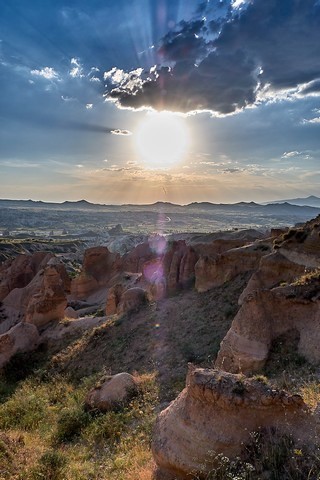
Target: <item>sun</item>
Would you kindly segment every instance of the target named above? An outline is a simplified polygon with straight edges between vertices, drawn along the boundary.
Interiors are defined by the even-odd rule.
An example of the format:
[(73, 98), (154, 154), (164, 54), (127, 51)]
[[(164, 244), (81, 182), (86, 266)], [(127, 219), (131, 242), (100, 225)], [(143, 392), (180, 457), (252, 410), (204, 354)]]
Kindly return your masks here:
[(188, 145), (188, 131), (183, 117), (167, 112), (156, 113), (148, 114), (140, 125), (136, 134), (136, 145), (139, 155), (147, 167), (165, 169), (173, 166), (182, 160)]

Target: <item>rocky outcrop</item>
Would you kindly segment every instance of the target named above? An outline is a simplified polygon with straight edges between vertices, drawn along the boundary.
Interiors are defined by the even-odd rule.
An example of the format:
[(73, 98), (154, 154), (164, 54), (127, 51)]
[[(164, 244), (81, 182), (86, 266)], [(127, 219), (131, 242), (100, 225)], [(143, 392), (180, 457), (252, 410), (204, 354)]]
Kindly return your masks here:
[(295, 329), (299, 335), (298, 352), (312, 363), (318, 363), (320, 359), (320, 294), (319, 279), (309, 284), (293, 285), (278, 287), (271, 290), (258, 290), (246, 296), (241, 307), (233, 321), (230, 329), (221, 344), (216, 363), (217, 367), (232, 372), (240, 372), (247, 373), (257, 371), (263, 367), (268, 357), (272, 342), (278, 337)]
[(82, 270), (79, 276), (72, 280), (71, 287), (71, 293), (73, 298), (83, 300), (102, 287), (107, 287), (111, 279), (120, 271), (121, 267), (120, 257), (118, 254), (110, 252), (107, 247), (100, 246), (91, 248), (85, 251)]
[(21, 353), (25, 352), (32, 351), (38, 346), (39, 340), (39, 336), (37, 328), (33, 325), (25, 323), (18, 323), (18, 324), (5, 333), (0, 336), (0, 368), (4, 367), (16, 353)]
[[(129, 272), (135, 272), (142, 273), (144, 264), (149, 261), (157, 257), (158, 252), (157, 247), (153, 248), (149, 242), (145, 242), (140, 244), (139, 244), (129, 252), (122, 257), (122, 270)], [(159, 245), (158, 249), (160, 249)]]
[(310, 363), (318, 363), (320, 359), (320, 350), (319, 346), (320, 336), (320, 286), (319, 282), (320, 248), (320, 218), (309, 222), (299, 228), (290, 229), (286, 232), (281, 234), (274, 242), (275, 252), (262, 258), (258, 269), (252, 276), (246, 288), (240, 297), (239, 302), (242, 306), (233, 321), (231, 327), (223, 341), (216, 362), (216, 366), (231, 372), (252, 372), (257, 371), (263, 367), (268, 357), (272, 343), (281, 335), (287, 335), (290, 339), (290, 332), (295, 331), (298, 339), (297, 348), (298, 353), (306, 358)]
[(271, 247), (267, 242), (259, 241), (247, 246), (229, 250), (221, 254), (209, 256), (201, 256), (195, 266), (195, 285), (198, 292), (205, 292), (212, 288), (217, 287), (234, 278), (239, 274), (256, 270), (262, 257), (271, 251)]
[(316, 442), (318, 438), (318, 428), (310, 412), (299, 395), (290, 395), (283, 391), (275, 390), (257, 380), (247, 379), (241, 375), (235, 375), (213, 370), (190, 367), (187, 378), (186, 388), (169, 407), (159, 414), (154, 428), (152, 450), (158, 469), (157, 478), (176, 479), (189, 479), (191, 472), (194, 477), (208, 478), (205, 476), (218, 465), (214, 454), (220, 454), (232, 458), (240, 454), (243, 447), (250, 439), (250, 433), (262, 428), (275, 428), (281, 433), (290, 433), (297, 442)]
[(39, 289), (33, 294), (28, 303), (26, 311), (26, 322), (34, 324), (39, 328), (41, 328), (54, 320), (59, 320), (64, 318), (64, 312), (67, 305), (67, 300), (63, 285), (63, 281), (55, 266), (48, 265), (44, 270), (43, 281)]
[(3, 300), (3, 304), (7, 313), (7, 320), (0, 325), (0, 331), (3, 333), (21, 320), (25, 319), (28, 323), (32, 323), (41, 328), (52, 320), (59, 320), (64, 317), (64, 313), (67, 303), (65, 289), (68, 289), (69, 285), (65, 268), (56, 258), (49, 257), (49, 261), (33, 278), (25, 287), (13, 289)]
[(106, 315), (113, 315), (120, 312), (120, 306), (124, 292), (136, 286), (140, 282), (141, 278), (141, 274), (137, 273), (131, 273), (125, 272), (119, 274), (113, 279), (114, 285), (108, 289), (107, 293), (106, 306)]
[(29, 284), (38, 272), (40, 270), (44, 267), (53, 256), (53, 254), (45, 252), (38, 252), (31, 255), (29, 254), (18, 255), (15, 259), (4, 262), (0, 267), (0, 301), (2, 301), (10, 292), (16, 288), (23, 288)]
[(100, 384), (89, 392), (85, 400), (86, 407), (91, 410), (98, 410), (102, 412), (105, 412), (126, 404), (137, 390), (137, 382), (133, 376), (124, 372), (116, 375), (101, 379)]
[(291, 282), (302, 275), (305, 271), (305, 266), (297, 264), (291, 261), (279, 251), (274, 252), (261, 258), (258, 270), (254, 272), (249, 281), (247, 286), (242, 293), (239, 299), (239, 304), (241, 305), (244, 298), (248, 295), (258, 290), (269, 289), (286, 282)]

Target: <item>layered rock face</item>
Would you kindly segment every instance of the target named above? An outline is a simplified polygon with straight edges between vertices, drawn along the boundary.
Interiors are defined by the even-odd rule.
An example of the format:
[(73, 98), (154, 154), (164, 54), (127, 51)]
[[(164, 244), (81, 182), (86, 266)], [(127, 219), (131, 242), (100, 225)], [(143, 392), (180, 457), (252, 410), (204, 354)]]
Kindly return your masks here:
[(271, 246), (266, 242), (255, 242), (255, 243), (242, 247), (229, 250), (217, 255), (205, 256), (200, 257), (195, 267), (195, 285), (198, 292), (205, 292), (212, 288), (220, 286), (235, 277), (239, 274), (256, 270), (262, 257), (271, 251)]
[(33, 325), (25, 323), (18, 323), (18, 324), (5, 333), (0, 336), (0, 369), (17, 353), (21, 353), (25, 352), (32, 351), (38, 346), (39, 340), (39, 336), (37, 328)]
[(258, 381), (219, 371), (189, 367), (186, 388), (169, 407), (158, 415), (154, 430), (152, 449), (155, 461), (158, 467), (157, 478), (169, 480), (190, 478), (190, 474), (204, 478), (216, 465), (215, 454), (222, 454), (230, 458), (240, 455), (243, 446), (250, 441), (250, 433), (262, 428), (275, 428), (281, 433), (290, 433), (298, 442), (315, 443), (318, 438), (318, 425), (299, 395), (290, 395), (283, 391), (274, 390)]

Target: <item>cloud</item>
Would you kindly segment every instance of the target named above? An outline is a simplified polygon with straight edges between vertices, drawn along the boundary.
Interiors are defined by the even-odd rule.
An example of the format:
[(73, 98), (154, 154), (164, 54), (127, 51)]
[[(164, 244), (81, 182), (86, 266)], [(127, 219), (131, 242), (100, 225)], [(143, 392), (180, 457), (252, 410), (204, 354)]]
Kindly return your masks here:
[(83, 68), (78, 58), (72, 58), (70, 62), (70, 63), (72, 67), (70, 71), (69, 72), (70, 76), (74, 78), (80, 78), (84, 77), (83, 70)]
[(120, 135), (127, 136), (132, 135), (132, 132), (128, 130), (118, 129), (113, 129), (115, 130), (111, 130), (110, 133), (114, 135)]
[(309, 120), (305, 119), (304, 119), (302, 123), (305, 124), (320, 124), (320, 117), (314, 117), (316, 118), (308, 119)]
[(30, 72), (32, 75), (44, 78), (48, 80), (59, 80), (59, 76), (57, 72), (51, 67), (45, 67), (40, 70), (35, 69)]
[(301, 155), (301, 152), (295, 151), (289, 151), (291, 152), (286, 152), (280, 157), (284, 159), (286, 158), (290, 158), (295, 157)]
[[(210, 110), (216, 115), (232, 114), (267, 101), (288, 99), (296, 95), (303, 96), (320, 93), (320, 45), (319, 38), (320, 16), (320, 4), (314, 0), (255, 0), (247, 1), (235, 0), (224, 18), (193, 19), (188, 22), (181, 22), (178, 29), (165, 35), (158, 50), (162, 62), (153, 71), (143, 71), (139, 69), (128, 72), (115, 68), (105, 74), (104, 78), (108, 83), (107, 98), (116, 102), (119, 107), (138, 109), (150, 107), (159, 110), (170, 110), (184, 112)], [(210, 27), (213, 21), (215, 28)]]

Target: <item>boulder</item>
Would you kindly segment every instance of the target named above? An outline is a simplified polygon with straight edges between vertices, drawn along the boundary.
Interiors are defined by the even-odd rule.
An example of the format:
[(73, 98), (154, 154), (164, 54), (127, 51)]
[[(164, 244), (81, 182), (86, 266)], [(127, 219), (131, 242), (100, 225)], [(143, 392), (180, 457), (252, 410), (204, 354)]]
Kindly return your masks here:
[(91, 410), (98, 410), (102, 412), (105, 412), (126, 404), (137, 390), (137, 382), (133, 376), (127, 373), (123, 372), (116, 375), (103, 378), (98, 386), (91, 390), (87, 395), (85, 402), (86, 407)]
[(278, 432), (290, 434), (297, 442), (314, 443), (318, 440), (318, 425), (300, 396), (273, 389), (269, 386), (256, 380), (214, 370), (189, 367), (186, 387), (178, 397), (164, 410), (158, 415), (153, 433), (152, 450), (158, 469), (157, 478), (165, 478), (169, 480), (186, 479), (193, 477), (207, 478), (208, 473), (218, 465), (215, 455), (222, 454), (232, 459), (240, 454), (244, 445), (250, 441), (250, 433), (262, 428), (267, 429), (275, 428)]
[(4, 365), (8, 363), (13, 356), (17, 353), (21, 353), (35, 350), (38, 345), (39, 341), (39, 336), (37, 328), (33, 325), (25, 323), (19, 322), (16, 326), (12, 327), (9, 331), (1, 335), (0, 336), (0, 368), (3, 368)]
[(146, 291), (143, 289), (138, 287), (134, 287), (127, 290), (123, 293), (121, 297), (121, 301), (117, 308), (117, 313), (121, 314), (134, 311), (139, 309), (143, 305), (146, 303), (147, 299)]

